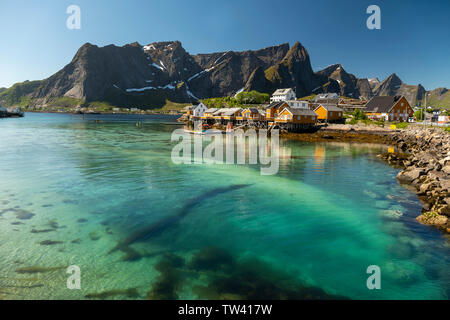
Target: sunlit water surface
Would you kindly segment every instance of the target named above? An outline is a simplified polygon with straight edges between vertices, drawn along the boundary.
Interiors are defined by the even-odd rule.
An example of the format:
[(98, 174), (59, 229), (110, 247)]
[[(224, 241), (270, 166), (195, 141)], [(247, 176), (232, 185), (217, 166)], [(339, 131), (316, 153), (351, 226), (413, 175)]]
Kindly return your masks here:
[[(53, 114), (27, 114), (23, 119), (0, 119), (0, 299), (80, 299), (97, 297), (111, 299), (178, 298), (182, 299), (235, 298), (306, 298), (327, 295), (358, 299), (447, 299), (449, 294), (449, 242), (437, 230), (418, 224), (414, 218), (420, 214), (421, 206), (415, 195), (398, 184), (395, 178), (398, 171), (375, 158), (387, 147), (341, 143), (305, 143), (281, 140), (280, 172), (272, 176), (262, 176), (257, 165), (176, 165), (171, 160), (171, 151), (175, 143), (170, 140), (172, 131), (178, 127), (171, 116), (88, 116)], [(181, 212), (186, 212), (180, 220), (128, 246), (137, 256), (129, 262), (124, 251), (111, 249), (132, 233)], [(66, 283), (68, 276), (65, 267), (76, 264), (81, 270), (81, 290), (69, 290)], [(381, 269), (381, 290), (368, 290), (366, 268), (375, 264)], [(247, 185), (233, 190), (225, 189), (237, 185)], [(39, 272), (28, 267), (44, 268)]]

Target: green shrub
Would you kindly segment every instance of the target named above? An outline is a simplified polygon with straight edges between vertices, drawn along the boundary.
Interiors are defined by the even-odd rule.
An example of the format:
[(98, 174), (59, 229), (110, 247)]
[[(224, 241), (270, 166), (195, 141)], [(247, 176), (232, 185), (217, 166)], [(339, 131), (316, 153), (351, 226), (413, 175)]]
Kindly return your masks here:
[(406, 122), (399, 122), (401, 123), (396, 123), (396, 127), (399, 129), (406, 129), (408, 127), (408, 123)]
[(353, 118), (357, 120), (366, 120), (367, 118), (366, 114), (360, 109), (356, 109), (353, 113)]
[(243, 104), (261, 104), (269, 101), (271, 99), (270, 98), (269, 94), (265, 93), (261, 93), (257, 91), (253, 90), (254, 91), (246, 92), (241, 92), (237, 94), (235, 99), (238, 103)]
[(358, 124), (359, 120), (358, 120), (354, 118), (352, 118), (349, 122), (349, 124), (354, 125)]
[(418, 110), (414, 112), (414, 116), (417, 121), (422, 121), (424, 118), (424, 112), (422, 110)]

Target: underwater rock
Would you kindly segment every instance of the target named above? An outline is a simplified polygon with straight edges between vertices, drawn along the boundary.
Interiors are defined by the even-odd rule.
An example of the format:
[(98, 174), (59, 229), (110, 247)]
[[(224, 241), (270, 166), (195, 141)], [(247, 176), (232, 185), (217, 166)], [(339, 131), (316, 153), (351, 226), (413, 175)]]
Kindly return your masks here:
[(135, 298), (139, 297), (139, 294), (136, 288), (130, 288), (128, 289), (119, 289), (106, 291), (98, 293), (93, 293), (87, 294), (86, 293), (85, 298), (92, 299), (99, 299), (104, 300), (112, 297), (119, 296), (124, 296), (130, 298)]
[(61, 241), (45, 240), (38, 243), (41, 245), (51, 245), (62, 244), (65, 242)]
[(47, 224), (47, 226), (51, 227), (49, 228), (56, 229), (65, 228), (65, 226), (59, 226), (58, 222), (55, 220), (50, 220)]
[(182, 286), (183, 278), (179, 269), (177, 268), (184, 266), (184, 259), (180, 257), (173, 254), (164, 254), (160, 261), (157, 263), (156, 268), (161, 274), (153, 285), (151, 291), (147, 295), (147, 299), (152, 300), (173, 300), (178, 299), (178, 291)]
[(388, 219), (392, 219), (396, 220), (400, 219), (403, 214), (400, 210), (380, 210), (379, 213), (381, 217)]
[(70, 242), (74, 244), (79, 244), (81, 241), (81, 239), (79, 238), (75, 239)]
[(9, 212), (13, 212), (16, 216), (17, 219), (23, 220), (27, 220), (32, 218), (35, 214), (32, 213), (26, 210), (17, 208), (10, 208), (0, 211), (0, 216), (1, 216), (5, 213)]
[(20, 225), (24, 224), (24, 223), (17, 221), (13, 222), (12, 221), (11, 225)]
[(57, 231), (54, 229), (43, 229), (39, 230), (37, 229), (33, 229), (32, 228), (31, 233), (45, 233)]
[(79, 223), (83, 223), (89, 221), (87, 219), (81, 218), (76, 221)]
[(369, 190), (365, 190), (364, 189), (363, 194), (373, 199), (377, 199), (381, 198), (374, 192)]
[(121, 257), (120, 261), (136, 261), (141, 259), (142, 257), (142, 255), (131, 247), (127, 247), (122, 250), (125, 254), (123, 257)]
[(89, 238), (94, 241), (96, 241), (100, 239), (102, 237), (100, 236), (94, 231), (95, 232), (90, 232), (89, 234)]
[(26, 210), (20, 209), (19, 209), (14, 212), (16, 216), (17, 219), (26, 220), (31, 219), (35, 214), (32, 213)]
[(79, 202), (76, 200), (66, 199), (62, 201), (62, 203), (67, 204), (76, 204)]
[(44, 208), (53, 207), (53, 204), (45, 204), (41, 206)]
[(408, 259), (412, 258), (416, 255), (416, 251), (414, 247), (408, 243), (400, 242), (395, 242), (387, 246), (387, 252), (391, 255), (397, 259)]
[(28, 267), (24, 267), (16, 269), (15, 272), (19, 274), (29, 274), (42, 273), (46, 273), (56, 271), (63, 269), (67, 269), (66, 268), (65, 266), (55, 267), (48, 267), (34, 266), (30, 266)]
[(171, 268), (180, 268), (184, 266), (185, 262), (183, 258), (179, 256), (172, 253), (165, 253), (161, 259), (155, 266), (156, 270), (163, 272), (168, 269)]
[(14, 288), (27, 289), (31, 289), (44, 287), (44, 285), (42, 284), (35, 284), (31, 285), (27, 285), (29, 286), (23, 285), (9, 285), (3, 286), (1, 287), (8, 288)]
[(209, 247), (202, 249), (195, 254), (189, 264), (189, 268), (196, 270), (214, 270), (227, 268), (232, 266), (234, 262), (232, 256), (225, 250), (220, 248), (214, 247)]
[(393, 262), (388, 262), (381, 266), (381, 270), (383, 270), (383, 274), (394, 281), (402, 284), (407, 286), (412, 285), (420, 278), (421, 274), (416, 268), (413, 262), (395, 261), (391, 261)]

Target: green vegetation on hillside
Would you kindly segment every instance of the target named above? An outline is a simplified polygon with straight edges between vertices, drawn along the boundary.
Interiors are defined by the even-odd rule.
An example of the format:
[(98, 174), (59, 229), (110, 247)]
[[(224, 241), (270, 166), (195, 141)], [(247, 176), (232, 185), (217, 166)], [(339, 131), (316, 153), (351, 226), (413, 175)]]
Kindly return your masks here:
[(47, 107), (52, 108), (73, 108), (78, 106), (82, 106), (85, 102), (82, 100), (69, 97), (58, 97), (56, 98), (52, 98), (47, 101)]
[(257, 91), (251, 91), (249, 92), (242, 92), (236, 95), (236, 97), (223, 97), (203, 99), (201, 101), (206, 105), (212, 108), (234, 108), (232, 107), (240, 108), (244, 108), (249, 105), (256, 104), (264, 104), (270, 100), (270, 96), (265, 93), (261, 93)]
[(236, 95), (235, 99), (238, 103), (243, 104), (262, 104), (270, 101), (270, 95), (266, 93), (261, 93), (255, 90), (248, 92), (241, 92)]
[(30, 96), (29, 96), (34, 90), (38, 88), (42, 81), (26, 81), (24, 82), (15, 84), (11, 87), (7, 89), (0, 92), (0, 104), (4, 104), (6, 106), (25, 106), (29, 105), (32, 100)]
[(264, 71), (265, 75), (265, 78), (272, 83), (281, 82), (282, 79), (278, 71), (278, 67), (276, 66), (272, 66), (270, 67)]
[[(431, 106), (434, 108), (441, 108), (450, 109), (450, 90), (441, 95), (437, 95), (434, 91), (430, 92), (430, 95), (427, 96), (427, 106)], [(422, 100), (421, 105), (423, 106), (425, 102), (426, 101)]]

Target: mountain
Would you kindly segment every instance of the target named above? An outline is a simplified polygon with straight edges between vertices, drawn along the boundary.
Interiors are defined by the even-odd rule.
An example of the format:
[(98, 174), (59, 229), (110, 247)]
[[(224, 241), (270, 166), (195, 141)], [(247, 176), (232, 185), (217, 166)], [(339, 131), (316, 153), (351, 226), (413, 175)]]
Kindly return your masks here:
[(394, 73), (374, 87), (373, 92), (376, 95), (381, 96), (404, 95), (408, 102), (413, 106), (417, 105), (424, 97), (426, 91), (423, 86), (419, 84), (418, 86), (404, 84), (401, 79)]
[[(413, 86), (404, 84), (395, 73), (381, 82), (376, 78), (359, 78), (345, 71), (342, 65), (335, 64), (316, 72), (312, 70), (309, 53), (298, 41), (291, 46), (287, 43), (256, 50), (250, 50), (239, 52), (231, 51), (193, 55), (187, 52), (179, 41), (166, 41), (142, 45), (136, 42), (122, 46), (109, 45), (102, 47), (87, 43), (80, 47), (70, 63), (49, 78), (39, 81), (25, 81), (0, 92), (0, 104), (40, 107), (47, 106), (69, 107), (99, 103), (103, 105), (126, 107), (139, 107), (145, 109), (162, 107), (168, 102), (191, 103), (204, 98), (229, 96), (241, 91), (255, 90), (271, 94), (276, 88), (294, 87), (298, 98), (315, 93), (335, 92), (344, 96), (369, 99), (375, 95), (389, 95), (404, 94), (413, 105), (423, 100), (425, 90), (421, 85)], [(447, 93), (440, 94), (435, 93), (436, 100)]]
[[(443, 108), (447, 107), (447, 109), (450, 105), (450, 90), (446, 88), (438, 88), (431, 91), (427, 92), (427, 98), (426, 102), (427, 106), (432, 106), (436, 108)], [(422, 100), (422, 105), (425, 105), (425, 99)]]
[[(316, 75), (319, 79), (320, 83), (326, 84), (330, 81), (332, 85), (330, 85), (326, 88), (323, 87), (323, 92), (333, 92), (338, 93), (343, 96), (354, 97), (356, 98), (360, 96), (360, 91), (358, 85), (358, 79), (353, 75), (346, 72), (343, 67), (339, 64), (329, 66), (322, 70), (317, 72)], [(321, 90), (316, 90), (318, 94)]]

